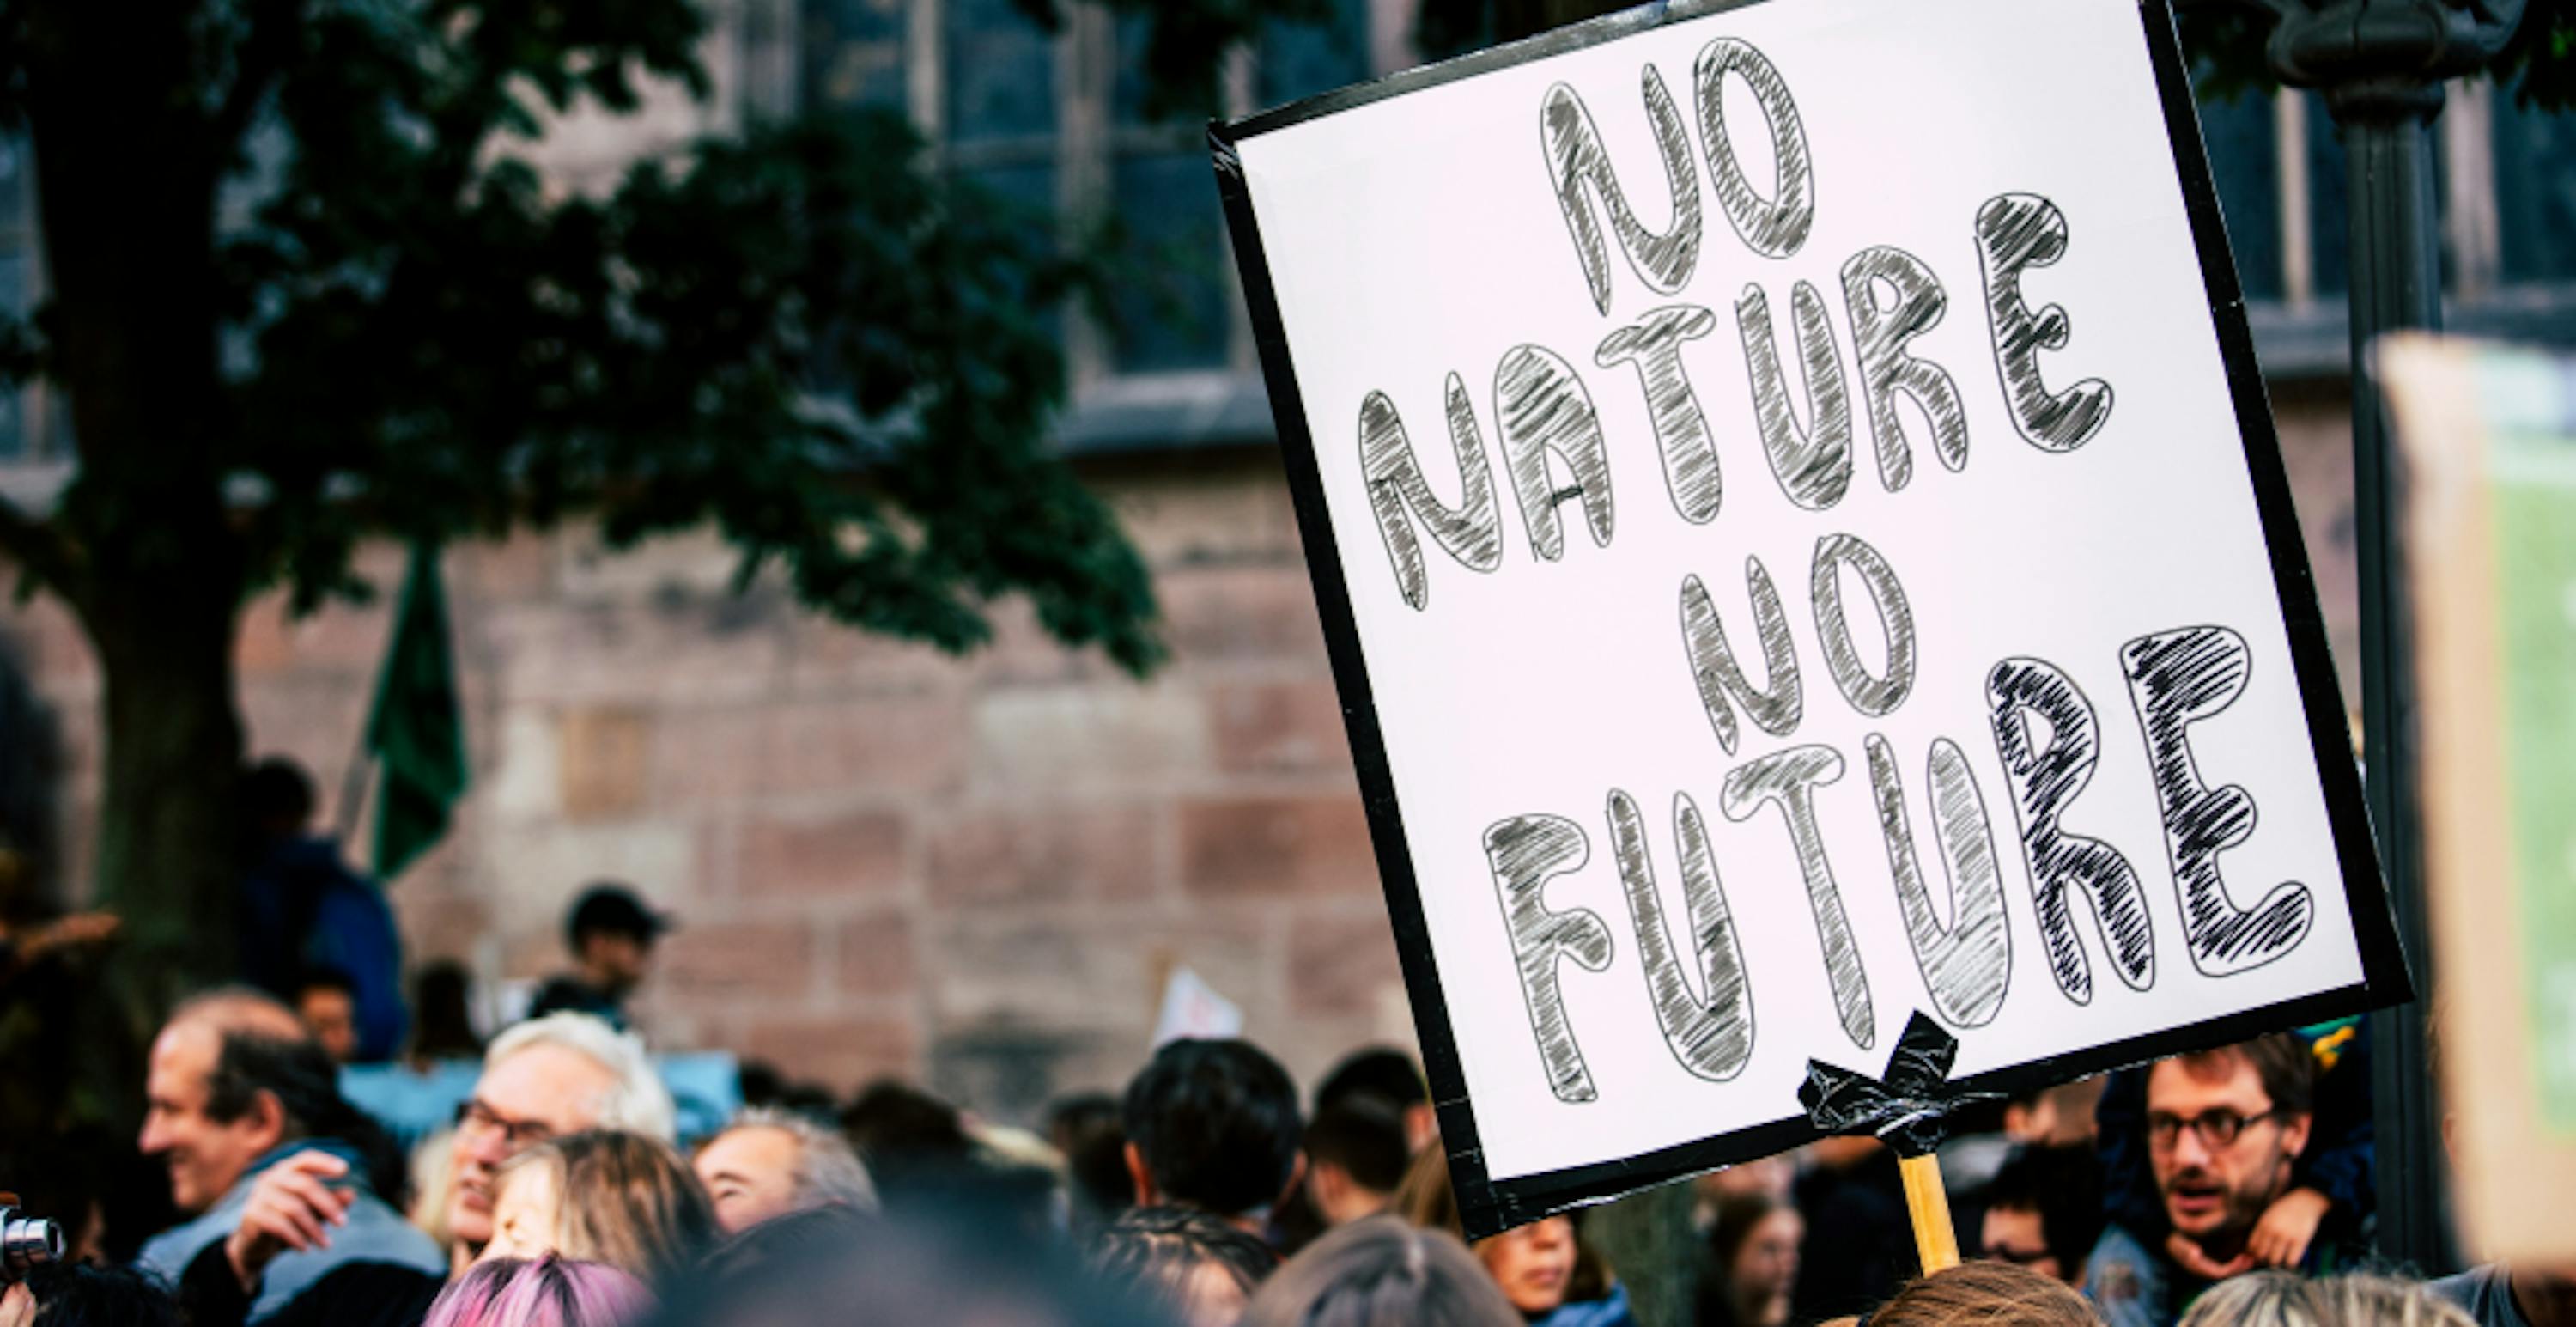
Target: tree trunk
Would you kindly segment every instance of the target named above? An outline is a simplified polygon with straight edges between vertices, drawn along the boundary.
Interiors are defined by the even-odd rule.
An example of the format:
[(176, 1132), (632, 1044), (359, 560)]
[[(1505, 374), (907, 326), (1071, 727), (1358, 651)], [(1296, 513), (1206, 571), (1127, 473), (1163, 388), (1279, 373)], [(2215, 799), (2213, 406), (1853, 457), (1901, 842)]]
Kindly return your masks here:
[(38, 568), (81, 616), (103, 675), (104, 792), (96, 829), (96, 901), (121, 915), (126, 929), (109, 977), (126, 1028), (146, 1031), (179, 995), (233, 973), (236, 862), (234, 792), (243, 744), (233, 696), (233, 629), (245, 587), (244, 545), (227, 512), (219, 439), (230, 425), (219, 384), (214, 184), (232, 149), (205, 110), (191, 21), (137, 22), (125, 7), (80, 0), (28, 0), (23, 25), (26, 106), (51, 290), (48, 372), (70, 403), (79, 474), (48, 519)]
[(244, 740), (234, 704), (233, 633), (238, 586), (211, 573), (185, 585), (163, 584), (120, 597), (123, 606), (92, 613), (89, 627), (104, 675), (104, 793), (97, 826), (96, 880), (100, 902), (125, 919), (118, 997), (130, 1027), (148, 1028), (178, 997), (233, 976), (239, 827), (235, 791)]

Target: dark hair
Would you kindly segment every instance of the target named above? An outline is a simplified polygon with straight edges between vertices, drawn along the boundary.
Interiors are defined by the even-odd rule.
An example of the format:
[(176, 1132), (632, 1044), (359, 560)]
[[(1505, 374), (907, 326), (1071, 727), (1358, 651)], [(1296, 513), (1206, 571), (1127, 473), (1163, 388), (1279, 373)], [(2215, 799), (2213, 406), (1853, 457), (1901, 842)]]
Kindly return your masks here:
[(1364, 1188), (1389, 1195), (1399, 1187), (1411, 1162), (1403, 1119), (1383, 1101), (1368, 1095), (1355, 1095), (1320, 1109), (1304, 1134), (1304, 1146), (1312, 1164), (1330, 1163), (1339, 1166)]
[(1049, 1111), (1049, 1140), (1064, 1154), (1075, 1200), (1093, 1216), (1104, 1220), (1133, 1205), (1134, 1190), (1124, 1159), (1125, 1137), (1119, 1100), (1105, 1093), (1088, 1093), (1059, 1100)]
[(1373, 1097), (1400, 1114), (1406, 1107), (1429, 1102), (1429, 1091), (1411, 1056), (1391, 1047), (1371, 1047), (1350, 1054), (1325, 1076), (1315, 1093), (1315, 1113), (1319, 1117), (1334, 1106), (1356, 1096)]
[(302, 968), (296, 974), (289, 989), (294, 999), (300, 1001), (306, 993), (316, 990), (336, 991), (355, 999), (357, 988), (353, 977), (345, 970), (332, 965), (316, 964)]
[(972, 1165), (973, 1147), (953, 1106), (925, 1092), (890, 1078), (871, 1082), (840, 1116), (841, 1130), (868, 1169), (888, 1205), (901, 1206), (905, 1201), (942, 1190)]
[(1294, 1174), (1301, 1133), (1296, 1088), (1286, 1071), (1267, 1054), (1243, 1040), (1180, 1040), (1165, 1044), (1129, 1085), (1122, 1108), (1127, 1139), (1138, 1149), (1157, 1190), (1165, 1199), (1230, 1216), (1276, 1202)]
[(351, 1109), (339, 1096), (337, 1067), (320, 1047), (308, 1039), (288, 1039), (237, 1029), (220, 1032), (218, 1056), (208, 1075), (205, 1115), (220, 1124), (239, 1120), (254, 1108), (258, 1094), (265, 1092), (279, 1100), (287, 1140), (314, 1136)]
[(1761, 1192), (1730, 1193), (1718, 1201), (1707, 1239), (1708, 1250), (1720, 1278), (1731, 1276), (1734, 1262), (1754, 1231), (1773, 1213), (1792, 1207), (1789, 1203)]
[(181, 1316), (172, 1295), (159, 1280), (133, 1267), (73, 1263), (43, 1266), (29, 1271), (26, 1284), (39, 1305), (35, 1320), (44, 1327), (179, 1327)]
[(468, 1005), (470, 977), (464, 966), (452, 960), (438, 960), (419, 967), (413, 975), (414, 1016), (413, 1053), (428, 1058), (480, 1058), (484, 1051), (483, 1041), (473, 1028)]
[(1255, 1294), (1241, 1321), (1243, 1327), (1517, 1327), (1523, 1320), (1476, 1258), (1458, 1239), (1443, 1231), (1411, 1227), (1391, 1216), (1357, 1220), (1323, 1236), (1283, 1267)]
[(2240, 1060), (2254, 1068), (2274, 1111), (2294, 1116), (2312, 1113), (2316, 1064), (2308, 1045), (2288, 1033), (2275, 1033), (2232, 1045), (2185, 1053), (2173, 1058), (2196, 1076), (2213, 1072), (2229, 1061)]
[(670, 919), (651, 910), (630, 886), (615, 880), (600, 880), (588, 885), (566, 914), (564, 935), (567, 946), (578, 956), (588, 936), (598, 934), (625, 936), (649, 944), (670, 927)]
[(263, 1092), (277, 1100), (281, 1112), (283, 1141), (328, 1137), (352, 1146), (360, 1152), (370, 1187), (387, 1203), (402, 1207), (408, 1186), (408, 1171), (403, 1152), (379, 1124), (340, 1095), (338, 1065), (311, 1039), (288, 1039), (236, 1028), (221, 1031), (216, 1061), (208, 1076), (204, 1114), (218, 1123), (231, 1123), (250, 1113)]
[(2030, 1211), (2039, 1215), (2044, 1244), (2069, 1276), (2083, 1265), (2104, 1227), (2102, 1169), (2096, 1153), (2088, 1147), (2029, 1147), (2015, 1150), (1983, 1190), (1987, 1210)]
[(1093, 1243), (1090, 1264), (1109, 1284), (1162, 1304), (1185, 1317), (1194, 1277), (1201, 1268), (1213, 1266), (1225, 1274), (1246, 1297), (1280, 1265), (1277, 1256), (1261, 1240), (1204, 1211), (1173, 1207), (1130, 1208), (1110, 1223)]
[(1043, 1238), (970, 1203), (961, 1206), (933, 1197), (895, 1221), (821, 1210), (790, 1214), (754, 1227), (723, 1246), (693, 1274), (666, 1286), (669, 1301), (654, 1322), (663, 1327), (837, 1327), (853, 1322), (923, 1324), (1010, 1323), (1028, 1327), (1156, 1327), (1163, 1315), (1105, 1287), (1076, 1263), (1058, 1240)]
[(290, 824), (300, 828), (310, 819), (315, 803), (315, 791), (310, 777), (298, 763), (286, 757), (274, 756), (261, 760), (244, 772), (240, 785), (241, 806), (246, 817), (255, 825)]
[(732, 1288), (748, 1289), (787, 1266), (852, 1245), (878, 1226), (878, 1217), (838, 1203), (788, 1212), (755, 1224), (723, 1240), (705, 1254), (690, 1277), (708, 1289), (720, 1300), (731, 1297), (722, 1292)]
[(2000, 1262), (1966, 1262), (1908, 1283), (1866, 1319), (1870, 1327), (2097, 1327), (2103, 1320), (2088, 1300), (2062, 1282), (2026, 1268)]

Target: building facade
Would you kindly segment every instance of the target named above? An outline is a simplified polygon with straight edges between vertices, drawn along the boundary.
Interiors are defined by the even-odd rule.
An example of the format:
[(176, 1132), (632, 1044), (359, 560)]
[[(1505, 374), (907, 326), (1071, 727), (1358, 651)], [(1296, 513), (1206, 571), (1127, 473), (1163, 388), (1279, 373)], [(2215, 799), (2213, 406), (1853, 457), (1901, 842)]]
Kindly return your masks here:
[[(598, 877), (628, 880), (681, 919), (638, 1012), (664, 1046), (726, 1048), (845, 1091), (878, 1074), (910, 1076), (999, 1119), (1026, 1119), (1053, 1092), (1117, 1086), (1144, 1055), (1165, 978), (1186, 966), (1245, 1009), (1248, 1030), (1307, 1080), (1357, 1044), (1408, 1040), (1410, 1026), (1332, 680), (1197, 126), (1148, 116), (1133, 27), (1087, 4), (1050, 33), (1005, 0), (732, 0), (707, 43), (715, 101), (659, 95), (630, 120), (574, 115), (532, 152), (559, 188), (594, 188), (638, 154), (800, 107), (900, 106), (923, 128), (946, 168), (1074, 219), (1117, 218), (1137, 277), (1114, 328), (1069, 314), (1062, 330), (1077, 386), (1061, 443), (1118, 511), (1154, 571), (1174, 660), (1148, 683), (1045, 641), (1024, 614), (1006, 607), (998, 644), (968, 660), (854, 634), (799, 611), (776, 585), (731, 593), (732, 558), (713, 536), (669, 540), (614, 557), (580, 529), (450, 551), (446, 565), (475, 780), (449, 839), (391, 886), (413, 959), (457, 958), (489, 984), (533, 978), (564, 962), (558, 926), (568, 898)], [(2325, 607), (2356, 697), (2340, 149), (2313, 98), (2291, 94), (2210, 103), (2208, 135)], [(2457, 89), (2440, 129), (2454, 325), (2562, 344), (2576, 338), (2576, 125), (2473, 85)], [(387, 611), (335, 607), (299, 622), (270, 600), (249, 610), (238, 655), (253, 751), (291, 753), (315, 771), (334, 820), (388, 630)], [(99, 778), (97, 671), (67, 614), (43, 602), (0, 610), (0, 638), (52, 717), (64, 887), (81, 891)], [(1224, 70), (1226, 96), (1243, 111), (1407, 66), (1413, 17), (1404, 0), (1341, 0), (1327, 28), (1282, 32)], [(0, 410), (0, 487), (41, 502), (69, 453), (62, 412), (36, 390)], [(22, 161), (0, 156), (0, 300), (41, 293)], [(388, 547), (365, 557), (374, 581), (391, 588), (401, 557)]]

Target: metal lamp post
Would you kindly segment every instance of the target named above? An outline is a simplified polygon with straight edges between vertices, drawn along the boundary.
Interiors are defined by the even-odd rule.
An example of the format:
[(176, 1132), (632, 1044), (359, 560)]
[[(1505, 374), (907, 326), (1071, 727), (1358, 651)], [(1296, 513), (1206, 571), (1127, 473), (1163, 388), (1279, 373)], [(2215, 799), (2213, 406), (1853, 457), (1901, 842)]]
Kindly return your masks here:
[[(2396, 328), (2439, 328), (2441, 287), (2430, 123), (2444, 104), (2443, 81), (2482, 70), (2495, 58), (2523, 16), (2524, 0), (2239, 0), (2276, 20), (2265, 50), (2271, 71), (2285, 85), (2319, 90), (2342, 131), (2349, 172), (2352, 409), (2367, 798), (2388, 882), (2420, 994), (2431, 989), (2419, 839), (2413, 662), (2400, 505), (2403, 481), (2379, 394), (2368, 379), (2361, 353), (2373, 336)], [(2420, 1008), (2377, 1017), (2373, 1045), (2380, 1253), (2427, 1271), (2444, 1269), (2450, 1257), (2441, 1202), (2440, 1122)]]

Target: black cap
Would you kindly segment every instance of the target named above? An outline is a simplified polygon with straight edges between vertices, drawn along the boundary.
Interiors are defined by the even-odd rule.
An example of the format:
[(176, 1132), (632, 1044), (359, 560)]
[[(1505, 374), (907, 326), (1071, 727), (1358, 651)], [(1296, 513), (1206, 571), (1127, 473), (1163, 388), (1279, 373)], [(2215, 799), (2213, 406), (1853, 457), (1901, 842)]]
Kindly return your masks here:
[(566, 941), (577, 950), (582, 935), (601, 933), (632, 936), (648, 942), (674, 927), (670, 916), (650, 910), (632, 888), (617, 882), (598, 882), (585, 889), (571, 909), (566, 922)]

